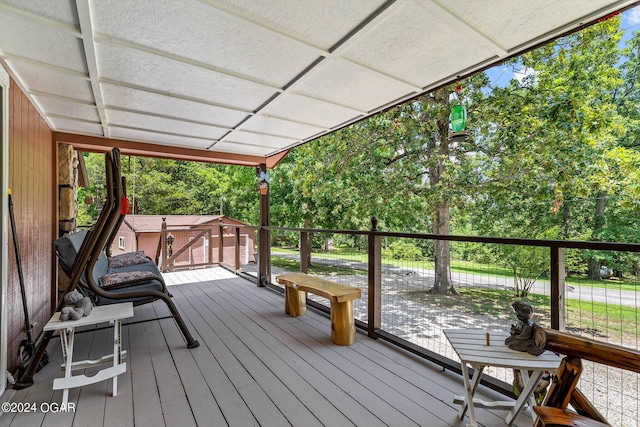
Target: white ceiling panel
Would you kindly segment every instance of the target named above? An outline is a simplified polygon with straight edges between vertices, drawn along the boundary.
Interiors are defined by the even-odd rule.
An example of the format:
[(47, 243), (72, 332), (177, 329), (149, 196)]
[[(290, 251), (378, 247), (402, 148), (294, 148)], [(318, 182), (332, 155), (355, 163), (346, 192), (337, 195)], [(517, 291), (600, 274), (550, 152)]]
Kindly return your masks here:
[(152, 141), (157, 144), (170, 146), (201, 149), (206, 149), (214, 143), (215, 141), (196, 138), (192, 138), (176, 135), (169, 135), (158, 132), (154, 132), (136, 129), (122, 128), (113, 126), (108, 128), (112, 137), (122, 139), (143, 142)]
[(93, 123), (70, 119), (62, 117), (49, 116), (49, 120), (56, 130), (60, 131), (93, 136), (101, 136), (103, 132), (102, 127), (99, 123)]
[(217, 140), (226, 134), (228, 130), (222, 128), (178, 120), (166, 118), (116, 110), (106, 110), (107, 121), (109, 126), (128, 127), (166, 133), (176, 135), (180, 135)]
[(251, 144), (255, 145), (276, 148), (283, 148), (295, 143), (295, 139), (277, 136), (247, 132), (240, 130), (232, 133), (229, 137), (225, 138), (225, 142), (236, 142), (244, 144)]
[(457, 74), (479, 62), (485, 61), (495, 57), (496, 49), (483, 39), (474, 38), (465, 31), (460, 31), (453, 20), (439, 20), (436, 8), (428, 2), (417, 0), (404, 3), (380, 20), (376, 24), (366, 36), (355, 41), (342, 52), (343, 57), (401, 79), (422, 88), (438, 82), (446, 77)]
[(86, 121), (91, 121), (100, 124), (100, 118), (95, 105), (87, 102), (80, 102), (71, 100), (67, 98), (61, 98), (41, 95), (33, 97), (37, 104), (43, 109), (47, 111), (56, 111), (56, 114), (66, 117), (74, 118)]
[(280, 96), (263, 109), (264, 114), (329, 129), (342, 123), (356, 116), (362, 116), (363, 113), (353, 109), (339, 106), (294, 93), (289, 93)]
[(386, 0), (348, 0), (297, 1), (285, 0), (262, 1), (248, 0), (224, 0), (216, 1), (204, 0), (204, 2), (224, 8), (246, 17), (267, 27), (288, 35), (295, 39), (300, 40), (327, 51), (346, 37), (352, 30), (360, 25), (386, 3)]
[(15, 15), (4, 13), (0, 10), (0, 45), (3, 55), (11, 55), (28, 60), (36, 61), (51, 66), (58, 67), (86, 74), (87, 72), (84, 56), (81, 52), (82, 46), (81, 40), (72, 34), (60, 31), (54, 28), (44, 26), (30, 20), (20, 18)]
[[(124, 146), (109, 138), (148, 143), (143, 150), (153, 150), (153, 143), (195, 150), (188, 158), (249, 164), (276, 164), (287, 150), (431, 90), (492, 65), (615, 13), (639, 5), (639, 0), (260, 0), (0, 0), (0, 61), (62, 140), (64, 131), (75, 134), (72, 140), (81, 145)], [(98, 144), (94, 138), (79, 142), (77, 135), (105, 137)]]
[(245, 155), (267, 156), (274, 153), (274, 149), (270, 147), (267, 147), (255, 145), (226, 142), (219, 142), (214, 145), (215, 150), (227, 153), (233, 153)]
[(30, 15), (35, 15), (35, 18), (39, 18), (62, 24), (74, 28), (79, 29), (77, 25), (78, 22), (76, 8), (74, 0), (57, 0), (53, 1), (47, 0), (32, 1), (18, 0), (2, 0), (0, 7), (4, 4), (11, 7), (5, 10), (13, 14)]
[(242, 125), (241, 129), (254, 132), (281, 136), (299, 140), (304, 138), (324, 131), (323, 128), (266, 116), (264, 115), (258, 115), (252, 117), (244, 123)]
[(283, 87), (317, 59), (318, 55), (314, 50), (290, 38), (245, 21), (221, 13), (216, 9), (201, 3), (178, 0), (155, 0), (151, 2), (132, 1), (100, 2), (92, 3), (95, 16), (94, 30), (99, 34), (149, 48), (186, 60), (207, 65), (231, 74), (269, 83), (278, 87)]
[(130, 88), (108, 83), (102, 83), (101, 85), (104, 102), (106, 107), (119, 108), (123, 107), (129, 110), (163, 116), (170, 118), (182, 119), (210, 124), (216, 126), (231, 128), (237, 125), (248, 117), (247, 113), (233, 109), (223, 108), (201, 102), (197, 102), (173, 96)]
[[(295, 91), (319, 99), (326, 100), (339, 105), (343, 105), (354, 109), (367, 112), (414, 91), (415, 87), (344, 60), (336, 59), (319, 66), (313, 79), (306, 80), (295, 87)], [(344, 94), (348, 92), (350, 96), (346, 100)]]
[(100, 59), (100, 77), (126, 85), (130, 85), (147, 88), (174, 96), (187, 97), (221, 105), (251, 111), (257, 109), (264, 101), (277, 93), (274, 89), (245, 80), (240, 79), (145, 52), (109, 45), (97, 44), (97, 54)]
[[(30, 63), (19, 61), (9, 60), (8, 63), (22, 84), (29, 92), (50, 94), (87, 102), (95, 102), (91, 88), (90, 80), (74, 74), (66, 74), (62, 72)], [(56, 114), (56, 111), (48, 111), (52, 114)]]
[[(544, 26), (547, 31), (552, 31), (565, 27), (569, 21), (575, 26), (587, 22), (583, 19), (594, 11), (610, 8), (613, 2), (609, 0), (559, 0), (547, 2), (539, 2), (527, 0), (513, 0), (509, 1), (509, 7), (515, 9), (519, 13), (500, 13), (505, 3), (499, 0), (436, 0), (436, 2), (456, 16), (463, 22), (470, 24), (481, 34), (494, 41), (508, 50), (527, 44), (544, 34), (537, 22), (544, 22)], [(496, 24), (496, 16), (499, 16), (499, 25)], [(550, 7), (540, 7), (546, 5)]]

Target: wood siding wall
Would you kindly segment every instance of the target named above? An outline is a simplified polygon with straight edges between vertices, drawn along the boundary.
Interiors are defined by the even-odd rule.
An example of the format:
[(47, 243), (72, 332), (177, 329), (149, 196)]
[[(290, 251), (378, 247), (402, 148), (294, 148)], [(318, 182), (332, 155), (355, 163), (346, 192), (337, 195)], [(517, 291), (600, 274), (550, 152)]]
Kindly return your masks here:
[[(53, 279), (53, 259), (52, 242), (57, 229), (56, 203), (54, 199), (57, 186), (55, 161), (57, 157), (52, 140), (52, 133), (48, 126), (14, 81), (11, 81), (9, 96), (9, 183), (12, 193), (22, 268), (31, 323), (36, 325), (33, 331), (34, 340), (39, 336), (52, 311)], [(19, 365), (19, 349), (21, 341), (26, 338), (24, 317), (18, 272), (12, 237), (10, 234), (9, 238), (8, 305), (8, 368), (12, 373)]]

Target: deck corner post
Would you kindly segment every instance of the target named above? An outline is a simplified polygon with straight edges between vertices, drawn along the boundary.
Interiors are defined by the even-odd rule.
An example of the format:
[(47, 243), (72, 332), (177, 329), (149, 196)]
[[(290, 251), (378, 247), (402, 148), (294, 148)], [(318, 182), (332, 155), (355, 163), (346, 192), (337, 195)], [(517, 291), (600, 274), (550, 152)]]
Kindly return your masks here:
[(372, 228), (368, 236), (368, 324), (367, 322), (368, 336), (371, 338), (377, 338), (376, 330), (379, 330), (381, 326), (381, 238), (377, 233), (378, 220), (375, 216), (371, 218)]

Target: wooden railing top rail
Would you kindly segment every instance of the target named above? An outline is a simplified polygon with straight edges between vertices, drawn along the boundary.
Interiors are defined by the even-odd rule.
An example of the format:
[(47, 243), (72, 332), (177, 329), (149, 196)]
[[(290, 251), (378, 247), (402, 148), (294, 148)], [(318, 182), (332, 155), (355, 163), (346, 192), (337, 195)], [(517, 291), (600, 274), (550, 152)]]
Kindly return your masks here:
[(550, 329), (542, 328), (547, 335), (547, 340), (546, 349), (560, 354), (572, 356), (591, 361), (597, 363), (635, 372), (640, 373), (640, 350), (620, 346), (597, 341), (584, 337), (573, 335), (568, 333)]
[(481, 243), (488, 243), (543, 247), (577, 249), (608, 250), (615, 251), (640, 252), (640, 244), (636, 243), (605, 242), (583, 241), (551, 240), (546, 240), (500, 237), (469, 236), (461, 235), (441, 235), (425, 233), (414, 233), (355, 230), (325, 229), (303, 228), (262, 226), (256, 228), (272, 231), (289, 231), (311, 233), (326, 233), (360, 235), (371, 235), (384, 237), (414, 238), (419, 239), (455, 241)]
[[(586, 337), (578, 336), (555, 330), (543, 328), (547, 339), (545, 349), (565, 355), (557, 372), (556, 378), (552, 383), (541, 407), (533, 407), (538, 417), (534, 423), (534, 427), (551, 426), (597, 426), (610, 425), (605, 418), (589, 399), (577, 388), (578, 381), (582, 373), (582, 359), (588, 360), (603, 365), (640, 373), (640, 350), (620, 346), (597, 341)], [(577, 414), (565, 410), (570, 403)]]

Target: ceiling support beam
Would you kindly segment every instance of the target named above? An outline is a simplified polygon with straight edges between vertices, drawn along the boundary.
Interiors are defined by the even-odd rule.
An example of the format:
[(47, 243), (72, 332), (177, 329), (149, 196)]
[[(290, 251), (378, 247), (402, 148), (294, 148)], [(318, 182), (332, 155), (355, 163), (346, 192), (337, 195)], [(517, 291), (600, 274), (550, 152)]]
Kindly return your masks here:
[[(245, 155), (221, 152), (200, 150), (171, 146), (138, 142), (134, 141), (82, 135), (60, 132), (53, 132), (53, 142), (71, 144), (76, 149), (81, 151), (102, 153), (117, 147), (125, 155), (202, 162), (222, 164), (230, 164), (257, 167), (268, 162), (267, 158), (260, 156)], [(275, 166), (276, 162), (269, 162)]]
[(81, 34), (87, 68), (89, 74), (92, 90), (103, 131), (105, 137), (109, 137), (109, 131), (100, 84), (96, 53), (95, 48), (95, 43), (90, 8), (88, 0), (76, 0), (76, 7), (80, 26)]

